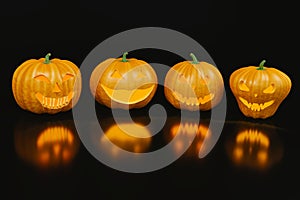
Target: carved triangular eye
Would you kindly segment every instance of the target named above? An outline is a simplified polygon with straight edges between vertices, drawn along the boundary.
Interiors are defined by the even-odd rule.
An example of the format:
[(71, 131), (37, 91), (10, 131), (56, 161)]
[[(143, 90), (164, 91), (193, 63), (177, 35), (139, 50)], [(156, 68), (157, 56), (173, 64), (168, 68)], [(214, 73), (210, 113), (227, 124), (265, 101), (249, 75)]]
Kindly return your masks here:
[(209, 77), (206, 75), (204, 76), (200, 76), (200, 78), (198, 82), (200, 83), (198, 84), (207, 85), (209, 81)]
[(63, 78), (62, 80), (63, 82), (69, 80), (69, 79), (74, 77), (74, 75), (72, 74), (66, 74)]
[(187, 81), (183, 74), (180, 74), (179, 77), (179, 81), (183, 83), (186, 83)]
[(50, 81), (45, 75), (41, 74), (36, 76), (35, 75), (34, 79), (48, 83), (50, 83)]
[(275, 92), (275, 87), (273, 82), (270, 86), (263, 90), (263, 93), (270, 94), (271, 94)]
[(117, 78), (118, 79), (122, 78), (122, 75), (116, 70), (114, 70), (114, 71), (111, 75), (112, 78)]
[(241, 80), (238, 85), (239, 89), (243, 91), (247, 91), (246, 92), (250, 91), (250, 90), (246, 84), (245, 84), (243, 80)]
[(200, 84), (205, 85), (206, 85), (206, 81), (205, 80), (201, 78), (199, 81)]

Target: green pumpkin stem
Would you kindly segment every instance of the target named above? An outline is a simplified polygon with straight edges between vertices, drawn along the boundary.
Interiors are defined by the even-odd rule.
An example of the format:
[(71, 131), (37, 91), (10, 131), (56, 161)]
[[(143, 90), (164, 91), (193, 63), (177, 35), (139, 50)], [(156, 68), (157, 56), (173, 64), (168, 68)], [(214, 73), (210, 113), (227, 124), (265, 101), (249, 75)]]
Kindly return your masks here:
[(122, 62), (128, 62), (128, 59), (127, 61), (126, 57), (128, 53), (129, 52), (124, 52), (122, 58)]
[(267, 60), (262, 60), (261, 63), (260, 63), (258, 68), (256, 69), (259, 70), (263, 70), (264, 69), (264, 65), (266, 61)]
[(193, 53), (190, 53), (190, 55), (192, 58), (193, 59), (192, 64), (198, 64), (199, 62), (196, 57)]
[(48, 53), (45, 57), (45, 61), (44, 62), (45, 64), (49, 64), (50, 63), (50, 59), (49, 58), (51, 55), (51, 53)]

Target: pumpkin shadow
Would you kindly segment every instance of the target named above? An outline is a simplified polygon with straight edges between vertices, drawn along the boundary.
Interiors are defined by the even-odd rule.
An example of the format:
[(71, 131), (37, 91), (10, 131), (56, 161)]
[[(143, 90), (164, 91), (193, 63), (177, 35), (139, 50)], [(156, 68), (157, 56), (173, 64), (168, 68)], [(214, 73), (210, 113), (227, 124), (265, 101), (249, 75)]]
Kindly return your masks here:
[(78, 136), (76, 130), (73, 120), (54, 120), (40, 121), (42, 120), (35, 121), (31, 118), (27, 119), (19, 120), (14, 129), (14, 142), (16, 154), (27, 164), (35, 167), (42, 170), (60, 169), (60, 168), (69, 166), (77, 154), (80, 146), (80, 141)]
[(241, 169), (248, 169), (252, 170), (265, 171), (270, 169), (281, 161), (284, 151), (283, 145), (277, 133), (277, 127), (272, 125), (256, 123), (257, 122), (246, 122), (243, 121), (239, 122), (235, 122), (231, 133), (229, 132), (224, 142), (226, 153), (229, 159), (234, 166)]

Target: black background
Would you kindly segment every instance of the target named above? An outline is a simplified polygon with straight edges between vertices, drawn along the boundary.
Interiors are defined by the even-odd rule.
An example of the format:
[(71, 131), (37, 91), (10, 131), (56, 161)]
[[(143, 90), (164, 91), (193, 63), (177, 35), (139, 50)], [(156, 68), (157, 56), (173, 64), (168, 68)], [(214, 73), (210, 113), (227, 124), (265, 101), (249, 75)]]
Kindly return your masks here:
[[(1, 31), (1, 80), (1, 102), (2, 128), (0, 140), (2, 174), (5, 187), (0, 189), (14, 197), (33, 198), (57, 198), (92, 197), (99, 198), (118, 197), (139, 199), (148, 197), (157, 198), (163, 194), (177, 197), (214, 198), (220, 195), (225, 198), (269, 198), (278, 197), (284, 199), (299, 199), (300, 195), (297, 183), (300, 177), (298, 172), (299, 146), (299, 135), (297, 125), (298, 110), (297, 95), (299, 87), (298, 36), (297, 29), (299, 16), (293, 4), (286, 2), (258, 3), (226, 1), (189, 1), (164, 3), (151, 1), (131, 3), (110, 1), (106, 2), (89, 0), (75, 1), (12, 1), (1, 3), (0, 13)], [(132, 174), (118, 171), (105, 166), (90, 155), (82, 145), (72, 164), (66, 168), (47, 172), (41, 171), (20, 159), (16, 153), (14, 143), (14, 131), (17, 123), (23, 120), (33, 123), (56, 119), (72, 119), (72, 112), (61, 113), (54, 116), (43, 115), (37, 116), (19, 108), (12, 97), (11, 80), (14, 70), (27, 59), (44, 57), (50, 51), (54, 57), (70, 60), (79, 66), (90, 51), (102, 41), (113, 35), (129, 29), (148, 26), (164, 27), (182, 32), (199, 42), (210, 54), (224, 78), (228, 108), (226, 118), (228, 122), (240, 121), (272, 125), (278, 128), (279, 139), (284, 147), (284, 156), (278, 164), (266, 172), (239, 168), (231, 164), (225, 152), (224, 145), (226, 138), (234, 128), (230, 124), (226, 126), (217, 145), (209, 155), (202, 160), (181, 158), (169, 166), (158, 171), (142, 174)], [(250, 65), (256, 65), (263, 59), (267, 59), (266, 66), (275, 67), (284, 72), (291, 78), (293, 85), (290, 93), (273, 117), (263, 120), (255, 120), (247, 118), (240, 113), (234, 98), (228, 87), (230, 74), (237, 68)], [(134, 52), (130, 55), (149, 62), (159, 62), (171, 66), (181, 59), (169, 53), (150, 50), (146, 51)], [(159, 91), (152, 101), (162, 103), (171, 112), (175, 112), (165, 100)], [(103, 112), (110, 112), (105, 108), (100, 106)], [(148, 107), (141, 111), (145, 114)]]

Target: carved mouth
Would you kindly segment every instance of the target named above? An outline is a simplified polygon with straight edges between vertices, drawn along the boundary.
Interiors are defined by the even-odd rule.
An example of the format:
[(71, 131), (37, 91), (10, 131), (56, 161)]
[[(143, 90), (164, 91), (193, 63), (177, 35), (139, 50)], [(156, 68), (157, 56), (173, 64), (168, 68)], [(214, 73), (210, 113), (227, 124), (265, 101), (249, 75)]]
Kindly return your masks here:
[(55, 98), (50, 97), (46, 97), (44, 96), (40, 93), (36, 93), (36, 95), (35, 95), (38, 100), (42, 105), (44, 107), (50, 109), (59, 109), (68, 105), (73, 97), (74, 96), (74, 92), (70, 92), (67, 96)]
[(154, 85), (151, 86), (151, 87), (144, 89), (124, 90), (126, 89), (111, 89), (103, 85), (101, 85), (101, 86), (105, 92), (110, 98), (119, 103), (126, 104), (132, 104), (140, 102), (144, 100), (150, 95), (154, 88)]
[(173, 92), (174, 97), (181, 103), (183, 103), (189, 106), (198, 106), (209, 102), (214, 98), (214, 94), (205, 95), (204, 97), (198, 97), (200, 98), (194, 97), (184, 97), (179, 93), (175, 91), (176, 92)]
[(239, 97), (239, 99), (245, 106), (253, 111), (259, 111), (263, 110), (268, 107), (272, 105), (274, 102), (274, 100), (269, 101), (264, 103), (249, 103), (248, 101), (241, 97)]

